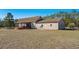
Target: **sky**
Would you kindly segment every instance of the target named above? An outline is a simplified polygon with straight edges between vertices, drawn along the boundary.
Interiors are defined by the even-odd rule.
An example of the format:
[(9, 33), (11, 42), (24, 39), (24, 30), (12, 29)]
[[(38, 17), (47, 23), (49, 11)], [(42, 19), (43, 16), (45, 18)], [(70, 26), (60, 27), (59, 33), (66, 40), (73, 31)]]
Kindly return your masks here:
[[(72, 9), (0, 9), (0, 19), (3, 19), (6, 15), (8, 12), (12, 13), (12, 14), (14, 17), (14, 19), (23, 18), (35, 16), (45, 16), (50, 15), (56, 13), (60, 11), (72, 12)], [(78, 9), (75, 10), (79, 11)]]

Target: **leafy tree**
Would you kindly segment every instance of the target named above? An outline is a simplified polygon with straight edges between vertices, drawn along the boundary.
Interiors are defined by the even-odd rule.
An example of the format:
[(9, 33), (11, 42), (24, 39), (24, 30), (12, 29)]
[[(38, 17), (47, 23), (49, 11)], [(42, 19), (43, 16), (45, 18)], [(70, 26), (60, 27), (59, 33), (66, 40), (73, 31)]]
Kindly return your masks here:
[(11, 13), (7, 13), (7, 14), (4, 19), (4, 25), (3, 23), (4, 27), (11, 28), (15, 26), (13, 16)]
[(76, 27), (79, 27), (79, 18), (77, 18), (74, 23), (75, 23)]
[(75, 27), (75, 24), (73, 23), (69, 23), (68, 26), (71, 30), (72, 29)]
[(2, 23), (0, 19), (0, 27), (2, 27)]
[(0, 27), (3, 27), (3, 22), (0, 18)]

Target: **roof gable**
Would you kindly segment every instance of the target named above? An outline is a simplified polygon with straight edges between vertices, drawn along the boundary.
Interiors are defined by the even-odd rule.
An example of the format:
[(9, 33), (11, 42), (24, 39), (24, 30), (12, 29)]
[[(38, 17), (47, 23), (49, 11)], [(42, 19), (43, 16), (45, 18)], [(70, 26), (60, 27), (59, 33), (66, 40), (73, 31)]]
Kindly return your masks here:
[(36, 16), (36, 17), (25, 18), (19, 19), (15, 22), (17, 23), (21, 23), (32, 22), (36, 22), (42, 19), (41, 18), (40, 16)]
[(50, 18), (49, 19), (45, 19), (41, 21), (37, 22), (40, 23), (57, 23), (61, 21), (61, 19), (55, 18), (57, 19)]

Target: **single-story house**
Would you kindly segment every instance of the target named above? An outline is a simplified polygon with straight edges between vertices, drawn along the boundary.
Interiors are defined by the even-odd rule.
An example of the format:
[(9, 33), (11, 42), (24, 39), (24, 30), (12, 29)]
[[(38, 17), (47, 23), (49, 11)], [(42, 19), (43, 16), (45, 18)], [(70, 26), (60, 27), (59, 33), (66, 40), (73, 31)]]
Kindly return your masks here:
[(37, 25), (35, 25), (37, 29), (41, 29), (52, 30), (63, 30), (65, 27), (64, 21), (60, 19), (47, 19), (40, 21), (35, 24)]
[(29, 18), (25, 18), (17, 20), (17, 22), (16, 23), (18, 28), (23, 28), (27, 29), (28, 28), (33, 29), (33, 28), (37, 29), (41, 29), (42, 31), (42, 29), (51, 30), (61, 30), (65, 28), (64, 21), (60, 19), (56, 18), (56, 19), (49, 18), (51, 19), (47, 18), (49, 19), (43, 19), (40, 17), (33, 17)]
[(42, 19), (40, 16), (35, 16), (37, 17), (32, 17), (19, 19), (16, 21), (16, 27), (18, 27), (20, 29), (31, 29), (36, 27), (32, 24), (35, 23), (36, 23)]

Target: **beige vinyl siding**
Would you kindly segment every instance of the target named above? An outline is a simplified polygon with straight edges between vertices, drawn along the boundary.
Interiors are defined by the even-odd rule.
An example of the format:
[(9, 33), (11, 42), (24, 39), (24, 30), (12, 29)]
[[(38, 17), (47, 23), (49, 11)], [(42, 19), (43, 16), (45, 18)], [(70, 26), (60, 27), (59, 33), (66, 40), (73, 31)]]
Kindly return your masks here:
[(35, 24), (36, 28), (38, 29), (42, 29), (53, 30), (58, 30), (58, 23), (37, 23), (39, 24)]

